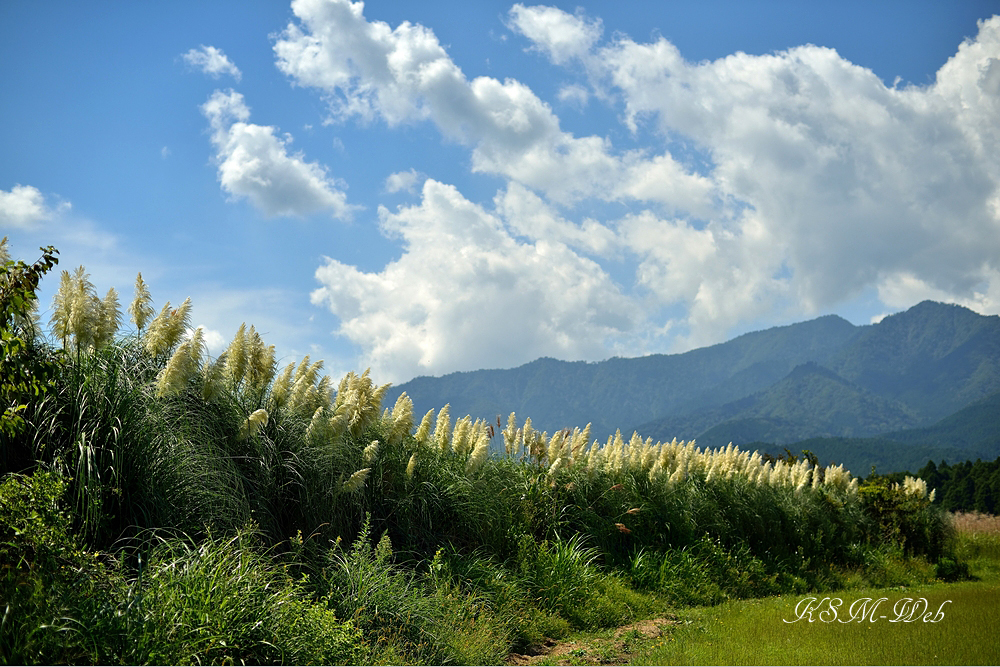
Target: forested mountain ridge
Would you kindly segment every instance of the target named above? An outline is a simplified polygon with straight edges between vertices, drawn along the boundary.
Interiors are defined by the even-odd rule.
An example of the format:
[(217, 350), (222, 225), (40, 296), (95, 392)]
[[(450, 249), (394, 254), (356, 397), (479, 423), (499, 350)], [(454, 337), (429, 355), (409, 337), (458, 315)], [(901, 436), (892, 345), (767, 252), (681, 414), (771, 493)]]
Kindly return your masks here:
[(530, 416), (536, 428), (549, 431), (592, 423), (594, 436), (601, 439), (618, 429), (660, 439), (693, 438), (708, 446), (762, 442), (791, 444), (810, 438), (858, 439), (875, 437), (942, 448), (992, 452), (988, 426), (969, 426), (979, 434), (963, 444), (949, 442), (955, 431), (952, 426), (934, 426), (946, 416), (985, 400), (977, 411), (960, 417), (988, 421), (995, 406), (986, 399), (1000, 390), (1000, 317), (980, 315), (964, 307), (927, 301), (870, 325), (856, 326), (833, 314), (801, 323), (746, 334), (724, 343), (683, 353), (588, 363), (540, 359), (514, 369), (455, 373), (439, 378), (421, 377), (393, 388), (386, 399), (389, 404), (404, 390), (414, 401), (418, 414), (450, 404), (452, 414), (491, 418), (514, 411), (523, 418)]
[(614, 358), (600, 362), (566, 362), (545, 357), (513, 369), (459, 372), (439, 377), (419, 377), (390, 389), (385, 401), (389, 405), (403, 390), (413, 399), (416, 413), (450, 404), (452, 414), (493, 417), (514, 411), (519, 415), (531, 417), (536, 427), (551, 432), (566, 427), (593, 423), (594, 434), (631, 429), (657, 418), (725, 404), (777, 383), (797, 366), (810, 361), (829, 361), (860, 329), (840, 317), (832, 315), (801, 323), (745, 334), (727, 342), (674, 355), (659, 354), (636, 358)]

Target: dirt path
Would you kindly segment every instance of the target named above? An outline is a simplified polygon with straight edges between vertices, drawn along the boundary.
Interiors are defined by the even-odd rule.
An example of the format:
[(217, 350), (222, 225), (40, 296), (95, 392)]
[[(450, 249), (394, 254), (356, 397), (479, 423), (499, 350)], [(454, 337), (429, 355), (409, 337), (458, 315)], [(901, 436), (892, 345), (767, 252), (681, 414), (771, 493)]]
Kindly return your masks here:
[(618, 628), (609, 636), (598, 636), (568, 639), (560, 641), (548, 640), (532, 654), (520, 654), (514, 653), (508, 656), (507, 665), (623, 665), (629, 663), (631, 655), (639, 643), (658, 638), (665, 634), (670, 626), (678, 625), (677, 617), (662, 617), (632, 623)]

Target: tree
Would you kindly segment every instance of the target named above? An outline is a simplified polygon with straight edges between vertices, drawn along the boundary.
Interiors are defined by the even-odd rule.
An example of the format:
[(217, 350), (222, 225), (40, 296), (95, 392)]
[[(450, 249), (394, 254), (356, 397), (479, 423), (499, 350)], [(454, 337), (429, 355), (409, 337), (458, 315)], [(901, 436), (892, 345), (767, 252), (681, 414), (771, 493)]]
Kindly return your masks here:
[(0, 420), (0, 436), (15, 436), (25, 424), (19, 414), (27, 408), (27, 401), (36, 399), (46, 391), (58, 365), (33, 351), (33, 334), (28, 324), (33, 321), (33, 311), (37, 299), (35, 291), (42, 276), (58, 263), (57, 252), (53, 246), (42, 247), (42, 256), (32, 265), (10, 259), (6, 251), (6, 236), (0, 243), (0, 257), (3, 261), (0, 276), (0, 361), (0, 406), (3, 410)]

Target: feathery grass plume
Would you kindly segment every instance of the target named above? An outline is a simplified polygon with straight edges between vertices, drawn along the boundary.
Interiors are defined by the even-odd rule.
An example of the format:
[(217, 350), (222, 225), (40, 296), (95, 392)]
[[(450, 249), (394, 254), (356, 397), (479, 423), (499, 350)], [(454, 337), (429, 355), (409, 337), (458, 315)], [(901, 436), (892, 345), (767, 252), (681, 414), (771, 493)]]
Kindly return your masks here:
[(390, 415), (390, 428), (389, 437), (390, 443), (401, 443), (413, 428), (413, 402), (404, 391), (397, 399)]
[(160, 312), (150, 323), (145, 335), (145, 348), (150, 355), (157, 357), (169, 350), (168, 343), (166, 336), (168, 328), (167, 323), (170, 317), (171, 309), (171, 305), (168, 300), (162, 308)]
[(279, 408), (287, 403), (289, 392), (291, 388), (291, 379), (295, 369), (294, 363), (290, 363), (285, 368), (281, 374), (275, 380), (270, 393), (270, 402), (273, 409)]
[(232, 387), (238, 386), (245, 376), (247, 368), (247, 347), (246, 334), (245, 330), (246, 326), (244, 321), (240, 326), (226, 350), (226, 375)]
[(481, 429), (477, 437), (466, 465), (465, 470), (466, 475), (470, 476), (478, 470), (486, 460), (489, 453), (489, 437), (487, 432)]
[(121, 324), (122, 316), (116, 290), (112, 287), (108, 291), (104, 299), (96, 303), (96, 310), (95, 323), (92, 337), (95, 348), (100, 348), (112, 341)]
[(329, 417), (327, 425), (327, 432), (331, 441), (336, 441), (340, 439), (347, 430), (347, 418), (345, 413), (341, 410), (337, 410)]
[(326, 440), (330, 430), (330, 421), (325, 414), (327, 408), (320, 405), (314, 412), (306, 431), (306, 441), (315, 443)]
[(550, 477), (555, 475), (562, 466), (564, 460), (560, 457), (557, 457), (548, 469), (548, 474)]
[(333, 405), (333, 395), (334, 391), (332, 385), (332, 378), (328, 375), (323, 375), (316, 386), (315, 399), (318, 405), (327, 406)]
[(191, 298), (187, 297), (180, 307), (171, 312), (170, 316), (167, 321), (167, 326), (166, 339), (169, 343), (171, 349), (190, 328), (190, 320)]
[(414, 452), (411, 456), (408, 462), (406, 469), (406, 473), (407, 479), (412, 479), (417, 463), (417, 454)]
[(268, 412), (264, 409), (259, 409), (250, 414), (242, 425), (240, 435), (244, 440), (256, 434), (262, 428), (266, 426), (269, 418)]
[(469, 440), (472, 436), (471, 431), (473, 426), (471, 416), (468, 415), (457, 420), (451, 438), (451, 449), (459, 455), (466, 454), (471, 447)]
[(248, 356), (248, 380), (251, 388), (256, 391), (263, 391), (272, 380), (276, 372), (275, 351), (275, 345), (265, 346), (259, 334), (251, 324), (247, 338)]
[(291, 410), (302, 413), (311, 414), (317, 405), (318, 392), (315, 383), (324, 362), (320, 360), (310, 364), (310, 358), (307, 354), (297, 368), (288, 400), (288, 406)]
[(364, 468), (353, 473), (349, 479), (343, 483), (342, 488), (344, 492), (349, 493), (357, 491), (364, 487), (367, 478), (372, 468)]
[(156, 395), (160, 397), (176, 394), (183, 390), (198, 371), (201, 364), (202, 351), (204, 346), (202, 328), (198, 327), (190, 338), (177, 347), (164, 369), (160, 372), (157, 383)]
[(100, 301), (97, 296), (95, 287), (90, 280), (84, 266), (81, 265), (74, 270), (73, 281), (73, 293), (69, 324), (70, 331), (76, 340), (77, 350), (93, 345), (95, 331), (99, 317), (99, 307)]
[(554, 433), (549, 441), (547, 449), (547, 459), (550, 463), (555, 461), (560, 455), (562, 448), (563, 440), (566, 434), (564, 430), (559, 430)]
[(191, 300), (188, 296), (179, 308), (170, 310), (170, 302), (167, 302), (159, 314), (152, 321), (146, 333), (146, 340), (145, 347), (152, 356), (158, 357), (171, 351), (177, 344), (184, 332), (190, 328), (190, 316)]
[(505, 448), (505, 452), (508, 457), (516, 456), (518, 428), (515, 414), (512, 410), (507, 421), (507, 425), (503, 432)]
[(431, 424), (435, 411), (433, 408), (425, 414), (420, 423), (414, 436), (415, 440), (421, 445), (426, 445), (430, 434)]
[(70, 334), (69, 322), (72, 305), (72, 278), (67, 270), (63, 270), (61, 274), (60, 285), (53, 297), (52, 304), (53, 313), (50, 321), (53, 333), (62, 343), (65, 350)]
[(8, 237), (4, 236), (0, 241), (0, 264), (11, 260), (11, 256), (8, 250)]
[(362, 460), (365, 465), (371, 465), (374, 461), (377, 455), (379, 448), (379, 440), (373, 440), (370, 444), (365, 447), (362, 453)]
[(136, 280), (134, 290), (134, 297), (128, 309), (129, 314), (138, 331), (141, 333), (146, 324), (155, 312), (151, 305), (152, 299), (149, 291), (139, 271)]
[(451, 428), (449, 412), (450, 404), (446, 404), (438, 413), (436, 423), (433, 439), (438, 449), (442, 452), (448, 451), (450, 442)]
[(574, 461), (579, 458), (590, 442), (592, 424), (588, 423), (581, 433), (574, 432), (574, 436), (572, 441), (570, 454)]
[(382, 398), (390, 385), (374, 388), (370, 375), (370, 369), (366, 369), (363, 374), (359, 376), (352, 371), (345, 376), (340, 383), (334, 405), (338, 411), (343, 411), (346, 416), (348, 428), (353, 435), (358, 436), (369, 426), (377, 422), (379, 417)]
[(97, 310), (100, 303), (94, 287), (81, 264), (72, 275), (67, 271), (63, 271), (61, 275), (60, 286), (53, 298), (53, 314), (51, 320), (54, 335), (62, 341), (65, 350), (71, 338), (77, 351), (89, 347), (92, 342), (93, 330), (97, 323)]
[(207, 402), (213, 402), (222, 396), (224, 390), (226, 353), (224, 352), (215, 360), (206, 360), (202, 369), (203, 380), (202, 393), (203, 400)]
[(921, 478), (917, 478), (907, 475), (904, 480), (903, 486), (903, 490), (905, 494), (914, 496), (918, 498), (925, 498), (928, 494), (926, 481)]

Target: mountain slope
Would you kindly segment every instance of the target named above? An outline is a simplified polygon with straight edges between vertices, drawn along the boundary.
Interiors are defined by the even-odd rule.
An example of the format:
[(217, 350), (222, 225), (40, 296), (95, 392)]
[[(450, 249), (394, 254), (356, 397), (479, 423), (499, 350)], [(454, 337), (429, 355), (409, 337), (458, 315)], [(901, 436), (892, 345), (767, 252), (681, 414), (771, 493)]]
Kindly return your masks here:
[(684, 353), (589, 363), (540, 359), (513, 369), (454, 373), (440, 378), (420, 377), (392, 389), (385, 400), (390, 405), (403, 390), (413, 399), (417, 416), (450, 403), (452, 414), (492, 419), (515, 411), (521, 419), (530, 416), (536, 429), (550, 431), (593, 423), (593, 437), (602, 438), (618, 429), (666, 439), (677, 437), (732, 441), (764, 440), (784, 443), (817, 436), (859, 437), (929, 425), (1000, 390), (1000, 317), (979, 315), (965, 308), (926, 301), (873, 325), (855, 326), (836, 315), (751, 333), (721, 344)]
[(834, 436), (853, 437), (868, 436), (915, 424), (918, 417), (903, 405), (868, 392), (816, 363), (810, 362), (796, 367), (789, 375), (766, 390), (713, 410), (642, 425), (637, 430), (644, 436), (662, 440), (672, 437), (696, 438), (700, 444), (711, 447), (723, 446), (731, 442), (739, 444), (761, 441), (783, 444), (818, 436)]
[(830, 368), (843, 377), (872, 392), (907, 404), (920, 413), (925, 424), (930, 424), (981, 398), (1000, 390), (1000, 317), (980, 315), (960, 306), (924, 301), (908, 310), (885, 318), (879, 324), (864, 328), (857, 339), (831, 360)]
[(763, 389), (782, 379), (796, 366), (809, 361), (826, 362), (857, 334), (857, 327), (837, 316), (826, 316), (811, 321), (746, 334), (728, 342), (675, 355), (655, 355), (632, 359), (615, 358), (595, 363), (558, 361), (547, 357), (510, 370), (490, 370), (454, 373), (438, 378), (420, 377), (393, 388), (385, 399), (389, 406), (403, 390), (413, 399), (417, 415), (450, 403), (452, 414), (491, 418), (514, 411), (523, 418), (530, 416), (536, 429), (551, 431), (592, 422), (595, 438), (669, 414), (684, 414), (696, 410), (721, 405)]

